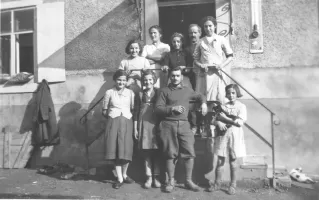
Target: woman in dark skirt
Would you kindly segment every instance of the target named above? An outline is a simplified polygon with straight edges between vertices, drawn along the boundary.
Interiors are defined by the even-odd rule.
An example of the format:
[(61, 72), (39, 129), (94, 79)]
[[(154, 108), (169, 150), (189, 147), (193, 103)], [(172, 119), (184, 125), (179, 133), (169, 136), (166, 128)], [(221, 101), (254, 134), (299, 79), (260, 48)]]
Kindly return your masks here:
[(139, 100), (136, 104), (136, 111), (138, 112), (134, 121), (135, 125), (134, 133), (135, 137), (138, 141), (138, 147), (144, 158), (146, 181), (143, 186), (147, 189), (151, 187), (152, 185), (157, 188), (162, 187), (159, 178), (160, 173), (159, 160), (160, 154), (158, 148), (158, 122), (159, 118), (154, 112), (154, 106), (156, 99), (158, 95), (158, 89), (154, 87), (155, 82), (156, 84), (157, 78), (155, 72), (149, 69), (143, 73), (142, 80), (144, 84), (145, 89), (141, 92), (139, 96)]
[(113, 76), (113, 80), (115, 81), (115, 87), (106, 91), (103, 102), (103, 109), (102, 114), (107, 118), (107, 122), (105, 136), (105, 159), (108, 160), (114, 161), (118, 180), (113, 186), (115, 189), (119, 189), (124, 183), (131, 183), (134, 181), (129, 177), (127, 175), (127, 171), (130, 161), (132, 161), (133, 147), (133, 115), (132, 115), (134, 107), (134, 92), (131, 90), (125, 87), (127, 82), (128, 74), (123, 70), (117, 70)]

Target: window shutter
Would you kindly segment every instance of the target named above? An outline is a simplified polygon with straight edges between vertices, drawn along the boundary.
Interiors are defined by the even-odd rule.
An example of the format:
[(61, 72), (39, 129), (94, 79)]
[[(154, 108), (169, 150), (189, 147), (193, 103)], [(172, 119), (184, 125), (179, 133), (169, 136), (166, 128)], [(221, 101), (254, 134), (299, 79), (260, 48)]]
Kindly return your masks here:
[(65, 35), (64, 37), (65, 32), (64, 27), (65, 23), (64, 18), (64, 2), (55, 2), (51, 3), (44, 3), (36, 6), (35, 31), (34, 38), (36, 50), (35, 57), (36, 66), (35, 71), (35, 80), (40, 83), (44, 78), (49, 82), (61, 82), (66, 80), (65, 71)]
[(144, 2), (145, 18), (144, 16), (145, 22), (145, 27), (144, 31), (145, 39), (146, 44), (151, 44), (152, 42), (149, 36), (149, 32), (148, 31), (151, 26), (160, 24), (159, 23), (159, 10), (157, 0), (145, 0)]

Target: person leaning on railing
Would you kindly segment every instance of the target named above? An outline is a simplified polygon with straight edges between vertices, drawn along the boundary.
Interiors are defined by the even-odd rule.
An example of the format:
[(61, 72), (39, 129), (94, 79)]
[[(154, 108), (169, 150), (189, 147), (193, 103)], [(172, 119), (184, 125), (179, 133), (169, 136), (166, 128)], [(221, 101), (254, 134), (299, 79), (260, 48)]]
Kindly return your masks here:
[[(142, 48), (140, 41), (134, 39), (129, 41), (125, 49), (125, 51), (129, 56), (121, 61), (120, 64), (119, 69), (125, 70), (129, 75), (129, 77), (127, 83), (127, 87), (132, 90), (133, 90), (135, 94), (141, 91), (142, 86), (141, 85), (141, 71), (137, 71), (138, 69), (143, 70), (149, 68), (150, 68), (150, 64), (148, 60), (140, 55)], [(131, 71), (134, 70), (136, 71)]]
[[(217, 35), (214, 31), (215, 31), (217, 25), (216, 18), (209, 16), (202, 18), (202, 25), (206, 34), (206, 36), (200, 39), (196, 46), (193, 54), (195, 66), (199, 67), (206, 75), (206, 85), (195, 84), (199, 87), (204, 87), (205, 89), (204, 93), (205, 93), (208, 101), (219, 101), (224, 104), (225, 94), (224, 89), (227, 84), (226, 80), (223, 74), (218, 71), (219, 68), (224, 69), (231, 61), (233, 56), (233, 52), (228, 42), (225, 37)], [(203, 83), (203, 82), (198, 79), (205, 77), (203, 76), (197, 76), (197, 81)], [(200, 89), (196, 90), (199, 91)]]
[[(162, 42), (161, 43), (161, 38), (163, 33), (161, 27), (157, 25), (154, 25), (149, 28), (149, 34), (152, 41), (152, 44), (146, 44), (143, 49), (142, 54), (142, 56), (148, 59), (149, 60), (151, 69), (161, 69), (162, 65), (162, 61), (165, 55), (170, 51), (170, 47), (169, 45)], [(167, 81), (166, 82), (167, 79), (166, 74), (158, 70), (159, 71), (155, 71), (158, 78), (157, 82), (155, 85), (155, 87), (159, 88), (164, 86), (165, 88)]]

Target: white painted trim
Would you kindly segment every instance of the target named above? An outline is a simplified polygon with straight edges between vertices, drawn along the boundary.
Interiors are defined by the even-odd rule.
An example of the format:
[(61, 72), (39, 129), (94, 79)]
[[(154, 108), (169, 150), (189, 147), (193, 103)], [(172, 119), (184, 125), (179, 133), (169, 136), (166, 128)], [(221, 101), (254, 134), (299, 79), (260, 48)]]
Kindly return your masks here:
[(183, 1), (178, 1), (162, 2), (158, 2), (158, 7), (163, 7), (176, 6), (193, 5), (198, 4), (202, 4), (215, 3), (215, 1), (213, 0), (185, 0)]
[(22, 85), (9, 85), (11, 86), (0, 85), (0, 94), (10, 94), (27, 93), (34, 93), (36, 90), (38, 86), (38, 84), (33, 82), (35, 81), (33, 80), (29, 80), (31, 81), (27, 83)]
[(5, 2), (1, 2), (1, 4), (0, 9), (10, 9), (22, 7), (35, 6), (43, 3), (43, 0), (24, 0), (22, 1), (17, 1)]

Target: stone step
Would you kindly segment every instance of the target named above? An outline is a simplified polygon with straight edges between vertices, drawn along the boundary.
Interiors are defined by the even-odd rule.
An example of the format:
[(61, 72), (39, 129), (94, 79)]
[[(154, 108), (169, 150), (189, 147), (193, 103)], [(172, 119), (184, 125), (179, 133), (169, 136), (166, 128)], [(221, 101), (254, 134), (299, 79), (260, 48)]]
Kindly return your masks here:
[(242, 160), (243, 164), (252, 165), (256, 164), (257, 165), (263, 165), (267, 164), (266, 161), (267, 157), (264, 155), (248, 155), (242, 158)]

